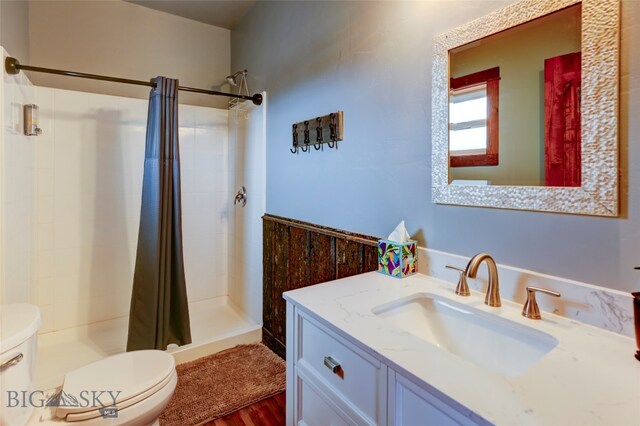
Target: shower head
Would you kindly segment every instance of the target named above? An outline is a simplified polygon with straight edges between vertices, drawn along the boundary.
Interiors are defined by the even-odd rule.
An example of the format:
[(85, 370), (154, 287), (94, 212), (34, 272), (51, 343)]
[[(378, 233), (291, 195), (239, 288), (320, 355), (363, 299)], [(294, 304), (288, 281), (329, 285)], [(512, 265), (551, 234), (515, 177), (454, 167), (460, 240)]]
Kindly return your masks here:
[(235, 73), (226, 77), (226, 81), (231, 85), (233, 86), (237, 86), (238, 84), (237, 77), (241, 75), (246, 75), (247, 71), (248, 70), (243, 70)]

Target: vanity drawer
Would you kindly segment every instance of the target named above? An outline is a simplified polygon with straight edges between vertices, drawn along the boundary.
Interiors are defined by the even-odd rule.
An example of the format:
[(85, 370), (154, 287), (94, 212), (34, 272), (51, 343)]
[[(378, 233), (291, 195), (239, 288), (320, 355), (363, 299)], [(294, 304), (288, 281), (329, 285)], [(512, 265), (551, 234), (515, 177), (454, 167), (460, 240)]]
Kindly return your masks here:
[(348, 426), (354, 423), (350, 418), (338, 412), (335, 407), (331, 406), (330, 400), (326, 396), (319, 392), (303, 380), (299, 380), (298, 384), (300, 405), (297, 412), (298, 416), (296, 423), (299, 426), (316, 425)]
[[(388, 426), (412, 426), (422, 424), (444, 426), (476, 426), (489, 424), (487, 423), (477, 423), (472, 420), (475, 414), (463, 407), (454, 408), (439, 397), (389, 368), (389, 388), (388, 392), (389, 404), (389, 417)], [(449, 400), (450, 404), (458, 405), (453, 400)]]
[(386, 403), (382, 404), (386, 396), (386, 366), (379, 361), (348, 342), (315, 320), (298, 311), (298, 345), (297, 366), (298, 370), (311, 380), (315, 380), (319, 387), (327, 389), (327, 393), (336, 395), (336, 403), (355, 417), (359, 417), (363, 422), (371, 424), (382, 424), (386, 419)]

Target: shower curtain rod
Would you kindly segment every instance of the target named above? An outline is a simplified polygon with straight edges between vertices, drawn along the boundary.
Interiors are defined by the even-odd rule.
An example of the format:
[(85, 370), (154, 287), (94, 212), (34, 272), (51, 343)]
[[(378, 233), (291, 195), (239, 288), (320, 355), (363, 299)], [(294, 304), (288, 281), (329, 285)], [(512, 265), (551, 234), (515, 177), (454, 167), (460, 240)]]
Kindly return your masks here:
[[(7, 73), (13, 75), (18, 74), (21, 70), (83, 78), (128, 84), (152, 87), (155, 88), (156, 86), (155, 82), (129, 79), (99, 75), (63, 70), (53, 69), (20, 64), (16, 58), (10, 57), (5, 58), (5, 69)], [(256, 105), (261, 105), (263, 99), (262, 95), (258, 93), (251, 96), (221, 92), (216, 91), (183, 86), (177, 88), (182, 91), (198, 93), (219, 96), (223, 96), (241, 99), (250, 100)]]

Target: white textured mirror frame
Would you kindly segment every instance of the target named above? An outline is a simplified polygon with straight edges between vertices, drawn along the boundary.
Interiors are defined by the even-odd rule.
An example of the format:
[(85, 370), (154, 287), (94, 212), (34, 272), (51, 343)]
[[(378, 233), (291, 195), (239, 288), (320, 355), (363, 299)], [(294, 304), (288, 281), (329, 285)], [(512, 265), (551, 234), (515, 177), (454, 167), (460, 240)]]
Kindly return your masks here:
[[(604, 216), (618, 216), (618, 108), (620, 0), (524, 0), (506, 7), (435, 37), (433, 42), (432, 97), (432, 197), (433, 203)], [(582, 98), (581, 102), (582, 154), (582, 187), (506, 186), (495, 186), (449, 185), (448, 115), (449, 71), (449, 50), (578, 3), (582, 3)]]

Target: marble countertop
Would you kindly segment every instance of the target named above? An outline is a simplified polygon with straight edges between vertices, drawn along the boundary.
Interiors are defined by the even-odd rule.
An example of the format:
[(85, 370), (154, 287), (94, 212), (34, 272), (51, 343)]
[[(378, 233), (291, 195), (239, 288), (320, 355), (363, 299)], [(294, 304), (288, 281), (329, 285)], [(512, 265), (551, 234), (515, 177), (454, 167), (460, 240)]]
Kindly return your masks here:
[[(284, 298), (320, 318), (367, 350), (381, 357), (390, 367), (427, 383), (490, 422), (497, 424), (540, 425), (640, 425), (640, 363), (634, 357), (635, 341), (627, 337), (546, 312), (542, 312), (543, 320), (535, 321), (520, 316), (522, 306), (503, 299), (501, 308), (484, 306), (484, 294), (472, 291), (471, 297), (460, 297), (454, 294), (455, 284), (418, 273), (402, 280), (375, 272), (364, 274), (284, 293)], [(420, 292), (429, 292), (550, 334), (560, 341), (557, 346), (522, 375), (506, 377), (485, 369), (397, 328), (372, 313), (373, 307)]]

